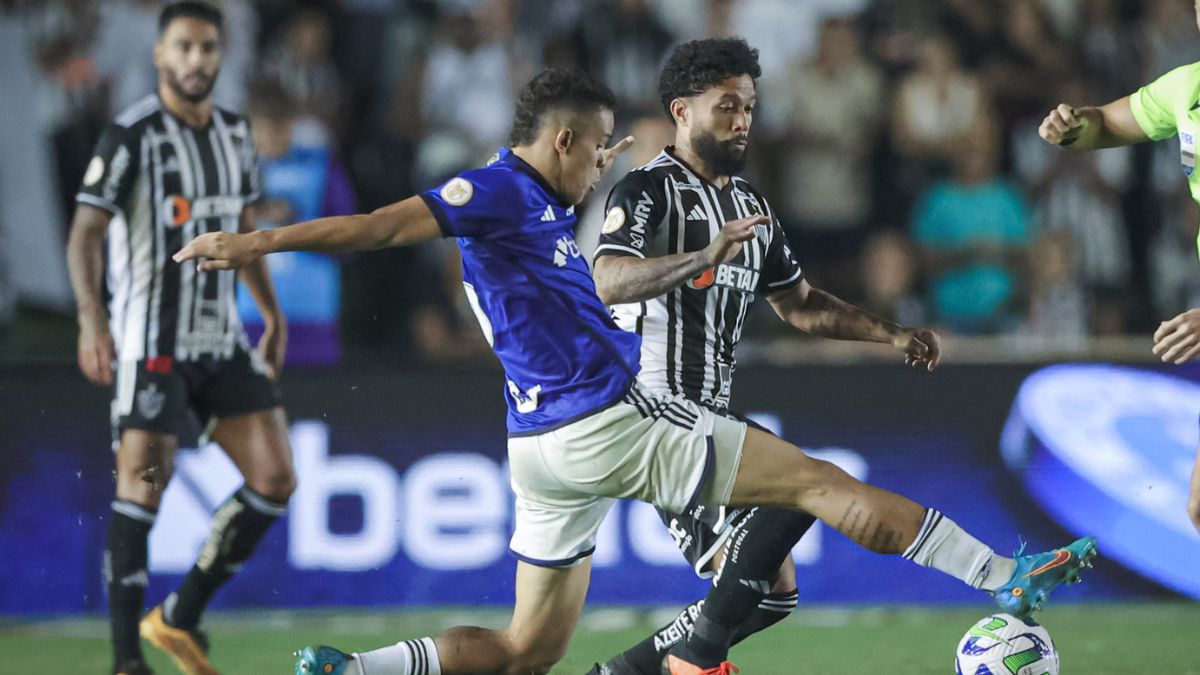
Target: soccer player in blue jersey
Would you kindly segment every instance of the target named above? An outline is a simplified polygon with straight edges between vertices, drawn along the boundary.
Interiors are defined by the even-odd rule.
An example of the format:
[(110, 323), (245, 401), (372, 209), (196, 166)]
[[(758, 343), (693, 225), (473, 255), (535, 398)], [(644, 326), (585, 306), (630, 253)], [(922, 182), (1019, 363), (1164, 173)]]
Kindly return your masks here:
[[(295, 671), (301, 675), (546, 674), (565, 653), (586, 596), (596, 533), (615, 498), (635, 498), (678, 512), (697, 504), (778, 507), (806, 511), (872, 551), (899, 554), (992, 593), (1002, 609), (1027, 617), (1056, 585), (1076, 578), (1095, 553), (1094, 539), (1085, 538), (1068, 547), (1015, 560), (998, 555), (946, 518), (901, 496), (858, 481), (831, 463), (812, 458), (787, 442), (684, 400), (654, 398), (636, 384), (640, 337), (617, 327), (596, 293), (589, 269), (574, 241), (575, 208), (632, 138), (607, 147), (614, 128), (614, 98), (607, 88), (578, 73), (551, 69), (535, 77), (519, 95), (510, 149), (502, 149), (487, 167), (465, 172), (436, 188), (365, 215), (326, 218), (247, 235), (216, 233), (198, 238), (173, 257), (180, 262), (197, 259), (202, 270), (237, 268), (275, 250), (343, 252), (412, 244), (439, 236), (454, 236), (462, 254), (464, 283), (484, 331), (504, 368), (511, 479), (516, 498), (515, 530), (509, 547), (517, 558), (515, 608), (509, 626), (498, 631), (468, 626), (354, 655), (328, 647), (306, 648), (299, 653)], [(678, 261), (683, 279), (734, 258), (769, 218), (756, 215), (727, 223), (709, 245)], [(715, 630), (697, 663), (677, 661), (670, 666), (675, 675), (728, 674), (728, 640)]]

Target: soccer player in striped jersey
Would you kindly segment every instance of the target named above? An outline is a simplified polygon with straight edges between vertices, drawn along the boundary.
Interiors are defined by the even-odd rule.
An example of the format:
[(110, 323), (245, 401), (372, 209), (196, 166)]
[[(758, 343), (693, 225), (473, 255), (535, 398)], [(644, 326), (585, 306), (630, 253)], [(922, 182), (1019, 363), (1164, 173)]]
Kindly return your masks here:
[[(115, 388), (112, 412), (117, 480), (104, 559), (116, 673), (148, 673), (138, 634), (168, 653), (186, 674), (215, 673), (198, 623), (211, 596), (248, 558), (271, 524), (282, 515), (295, 485), (284, 413), (273, 380), (282, 366), (287, 331), (264, 263), (249, 265), (239, 274), (263, 315), (267, 328), (256, 350), (250, 344), (238, 318), (235, 294), (236, 272), (202, 272), (175, 264), (169, 258), (200, 233), (253, 230), (250, 206), (258, 196), (257, 163), (246, 119), (214, 105), (210, 96), (220, 65), (223, 34), (222, 13), (203, 2), (180, 2), (163, 8), (153, 60), (159, 71), (159, 90), (117, 116), (103, 133), (81, 183), (68, 246), (69, 265), (78, 307), (80, 368), (91, 382)], [(246, 482), (216, 512), (209, 540), (179, 589), (142, 619), (147, 570), (147, 538), (171, 473), (179, 434), (187, 429), (188, 415), (195, 415), (242, 473)], [(105, 309), (102, 286), (106, 267), (110, 299)]]
[[(598, 291), (621, 328), (642, 335), (640, 384), (656, 394), (681, 397), (728, 417), (735, 353), (747, 311), (756, 298), (763, 295), (782, 319), (803, 331), (829, 338), (887, 343), (903, 353), (908, 364), (933, 370), (941, 357), (937, 335), (926, 328), (910, 329), (880, 319), (808, 284), (767, 199), (738, 174), (745, 162), (760, 70), (757, 52), (739, 38), (690, 41), (676, 48), (663, 68), (659, 84), (660, 101), (676, 129), (675, 144), (618, 182), (609, 197), (593, 270)], [(797, 591), (790, 551), (814, 520), (808, 514), (780, 509), (714, 509), (700, 505), (688, 513), (658, 512), (698, 575), (715, 579), (706, 598), (690, 604), (677, 618), (640, 643), (592, 670), (605, 675), (657, 675), (668, 648), (687, 659), (693, 627), (719, 626), (734, 643), (779, 621), (796, 605)], [(689, 258), (711, 245), (726, 224), (754, 223), (754, 235), (731, 260), (695, 272)], [(742, 553), (732, 558), (724, 553), (733, 545)]]
[[(1174, 69), (1129, 95), (1098, 107), (1078, 107), (1069, 103), (1061, 103), (1045, 117), (1039, 128), (1039, 136), (1047, 142), (1070, 151), (1082, 151), (1123, 146), (1178, 137), (1180, 148), (1180, 164), (1194, 199), (1200, 204), (1200, 174), (1196, 170), (1197, 143), (1200, 136), (1200, 61)], [(1200, 355), (1200, 308), (1191, 308), (1160, 324), (1154, 334), (1153, 352), (1165, 363), (1182, 364)], [(1194, 527), (1200, 532), (1200, 448), (1193, 466), (1187, 512)], [(1200, 0), (1195, 0), (1196, 25), (1200, 28)]]
[[(563, 656), (585, 602), (597, 532), (615, 498), (636, 498), (671, 511), (686, 512), (697, 506), (771, 506), (808, 512), (875, 552), (899, 554), (992, 593), (1005, 610), (1028, 616), (1055, 586), (1075, 578), (1094, 554), (1094, 539), (1084, 538), (1067, 548), (1015, 559), (1000, 556), (936, 511), (867, 484), (773, 436), (687, 400), (659, 398), (637, 383), (641, 337), (616, 326), (597, 295), (590, 271), (574, 239), (575, 208), (632, 138), (606, 149), (614, 129), (614, 97), (608, 89), (577, 72), (549, 70), (534, 78), (521, 92), (514, 117), (511, 148), (502, 148), (487, 166), (463, 172), (440, 186), (365, 215), (324, 218), (254, 234), (212, 233), (197, 237), (174, 257), (205, 270), (240, 268), (271, 252), (286, 250), (345, 252), (414, 244), (439, 236), (454, 237), (461, 253), (465, 291), (504, 370), (511, 485), (516, 495), (511, 551), (517, 559), (515, 605), (510, 625), (500, 631), (464, 626), (356, 655), (326, 646), (306, 647), (297, 654), (297, 675), (377, 675), (546, 674)], [(755, 233), (753, 219), (726, 225), (705, 251), (695, 253), (689, 277), (736, 258)], [(710, 646), (700, 664), (677, 661), (670, 666), (674, 675), (727, 675), (727, 639), (709, 631)]]

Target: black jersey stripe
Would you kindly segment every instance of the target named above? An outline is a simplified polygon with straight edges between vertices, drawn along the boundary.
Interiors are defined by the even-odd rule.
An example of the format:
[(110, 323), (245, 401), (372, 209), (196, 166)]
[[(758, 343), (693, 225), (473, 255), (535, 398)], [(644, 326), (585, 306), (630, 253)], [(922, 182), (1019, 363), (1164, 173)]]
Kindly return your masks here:
[[(210, 127), (191, 129), (165, 111), (156, 96), (143, 99), (116, 117), (122, 145), (133, 157), (129, 185), (114, 204), (124, 226), (115, 240), (122, 249), (120, 264), (108, 270), (111, 286), (121, 292), (109, 310), (121, 334), (117, 348), (122, 358), (169, 356), (182, 360), (231, 354), (234, 345), (246, 343), (236, 313), (234, 273), (197, 275), (194, 265), (177, 265), (168, 257), (196, 235), (207, 230), (236, 229), (247, 175), (254, 175), (247, 167), (254, 157), (243, 118), (216, 108)], [(106, 186), (103, 182), (83, 186), (80, 201), (104, 200)], [(112, 164), (115, 153), (101, 158)]]
[[(649, 385), (717, 409), (728, 407), (729, 383), (734, 368), (736, 346), (764, 272), (768, 268), (778, 275), (778, 264), (773, 261), (775, 227), (767, 227), (743, 247), (742, 252), (721, 269), (712, 270), (713, 277), (689, 281), (660, 298), (624, 306), (613, 313), (620, 325), (643, 336), (643, 376)], [(666, 150), (637, 171), (647, 173), (652, 181), (662, 184), (667, 203), (667, 210), (656, 239), (648, 242), (646, 257), (676, 254), (704, 249), (726, 221), (761, 213), (773, 216), (766, 200), (749, 182), (734, 176), (721, 190), (696, 175), (689, 167)]]

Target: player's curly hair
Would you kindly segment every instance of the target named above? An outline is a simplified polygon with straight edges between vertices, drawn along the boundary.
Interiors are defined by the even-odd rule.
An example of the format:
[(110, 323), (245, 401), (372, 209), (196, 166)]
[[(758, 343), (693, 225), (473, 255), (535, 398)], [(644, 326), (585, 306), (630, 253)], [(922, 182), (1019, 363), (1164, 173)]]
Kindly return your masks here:
[(671, 102), (676, 99), (695, 96), (730, 77), (746, 74), (755, 80), (761, 76), (761, 68), (758, 62), (758, 50), (749, 46), (743, 38), (732, 37), (728, 38), (714, 38), (690, 41), (679, 45), (672, 52), (660, 75), (658, 93), (665, 113), (675, 122), (670, 110)]
[(616, 97), (608, 87), (578, 70), (551, 68), (534, 77), (522, 90), (517, 101), (510, 141), (513, 146), (531, 144), (536, 137), (544, 115), (549, 111), (564, 109), (579, 112), (601, 109), (616, 110)]
[(183, 0), (169, 4), (163, 8), (159, 16), (159, 31), (160, 35), (165, 32), (167, 28), (176, 18), (189, 18), (196, 19), (213, 24), (220, 34), (224, 35), (224, 20), (222, 12), (216, 7), (208, 3), (197, 0)]

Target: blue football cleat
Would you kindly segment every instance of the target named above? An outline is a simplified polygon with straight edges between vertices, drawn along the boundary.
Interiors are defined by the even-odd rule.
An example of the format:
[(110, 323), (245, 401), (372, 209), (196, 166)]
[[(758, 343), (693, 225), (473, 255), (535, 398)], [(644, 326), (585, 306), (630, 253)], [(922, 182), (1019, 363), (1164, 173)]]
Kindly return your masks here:
[(1021, 555), (1023, 548), (1016, 553), (1016, 567), (1012, 579), (994, 592), (994, 599), (1002, 610), (1027, 621), (1032, 613), (1040, 609), (1052, 590), (1063, 583), (1073, 584), (1081, 581), (1081, 569), (1092, 567), (1092, 561), (1097, 553), (1096, 537), (1087, 536), (1077, 540), (1067, 546), (1046, 552), (1029, 555)]
[(294, 654), (296, 658), (295, 667), (295, 675), (341, 675), (345, 672), (347, 663), (355, 658), (351, 655), (340, 651), (330, 646), (321, 645), (316, 647), (307, 646)]

